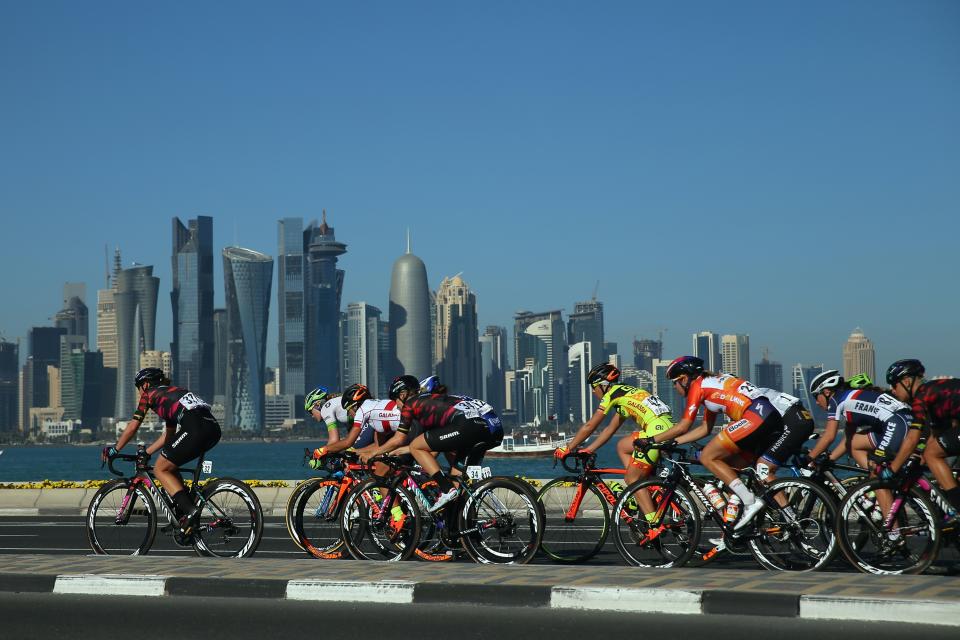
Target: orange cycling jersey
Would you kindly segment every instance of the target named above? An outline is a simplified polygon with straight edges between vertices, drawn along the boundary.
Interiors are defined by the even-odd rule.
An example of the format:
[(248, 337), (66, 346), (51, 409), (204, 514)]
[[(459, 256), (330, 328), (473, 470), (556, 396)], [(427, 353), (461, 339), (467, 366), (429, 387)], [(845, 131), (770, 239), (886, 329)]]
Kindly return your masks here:
[(709, 424), (713, 424), (718, 414), (724, 413), (733, 421), (739, 420), (747, 409), (761, 394), (759, 389), (748, 381), (728, 375), (701, 377), (692, 382), (686, 395), (687, 403), (684, 416), (694, 421), (701, 405), (705, 408), (705, 419)]

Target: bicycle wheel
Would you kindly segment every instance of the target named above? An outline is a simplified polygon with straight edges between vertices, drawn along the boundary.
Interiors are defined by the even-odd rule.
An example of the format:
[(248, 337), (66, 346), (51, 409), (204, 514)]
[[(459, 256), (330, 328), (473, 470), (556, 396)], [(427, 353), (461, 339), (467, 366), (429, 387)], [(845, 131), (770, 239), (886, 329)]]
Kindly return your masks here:
[(132, 485), (128, 479), (117, 479), (106, 484), (97, 491), (89, 504), (86, 519), (86, 527), (89, 543), (93, 551), (98, 554), (123, 555), (143, 555), (148, 553), (156, 535), (156, 508), (153, 500), (143, 485)]
[(303, 497), (305, 491), (311, 487), (316, 483), (322, 481), (322, 478), (314, 477), (303, 480), (296, 485), (288, 498), (285, 510), (285, 524), (289, 535), (291, 539), (298, 548), (305, 550), (301, 540), (302, 536), (302, 532), (298, 531), (295, 525), (296, 511), (299, 500)]
[[(682, 566), (688, 562), (696, 550), (701, 535), (702, 525), (700, 514), (695, 501), (683, 487), (663, 485), (658, 479), (635, 482), (627, 487), (621, 494), (613, 510), (614, 539), (619, 552), (626, 562), (635, 566), (665, 568)], [(657, 521), (651, 525), (631, 502), (638, 491), (649, 491), (657, 508)]]
[(881, 481), (871, 480), (850, 491), (839, 507), (837, 527), (838, 540), (841, 550), (853, 566), (862, 572), (880, 574), (922, 573), (937, 557), (941, 542), (941, 532), (932, 506), (923, 493), (913, 486), (907, 494), (894, 490), (894, 502), (902, 501), (897, 511), (890, 532), (883, 525), (884, 516), (873, 497), (878, 488), (890, 488)]
[[(782, 478), (771, 483), (763, 498), (768, 506), (756, 515), (757, 537), (750, 539), (748, 546), (754, 557), (761, 566), (771, 570), (794, 571), (815, 571), (827, 566), (836, 556), (838, 549), (835, 532), (837, 509), (834, 496), (820, 484), (801, 478)], [(769, 506), (778, 494), (786, 498), (787, 506), (780, 508), (773, 508)]]
[[(609, 533), (610, 518), (608, 505), (599, 490), (592, 484), (579, 485), (577, 476), (568, 476), (554, 479), (543, 486), (537, 496), (546, 517), (541, 548), (546, 555), (556, 562), (569, 563), (583, 562), (593, 557), (603, 548)], [(574, 508), (574, 502), (580, 503)]]
[(414, 553), (415, 557), (419, 560), (430, 562), (446, 562), (454, 560), (457, 552), (463, 546), (450, 540), (448, 534), (452, 528), (450, 524), (456, 520), (449, 517), (449, 509), (436, 513), (429, 513), (429, 507), (438, 497), (440, 492), (437, 483), (431, 480), (425, 480), (418, 487), (426, 501), (421, 502), (416, 492), (412, 492), (420, 508), (421, 518), (421, 528), (418, 545)]
[(341, 533), (339, 520), (340, 510), (343, 500), (341, 481), (332, 479), (317, 479), (303, 493), (297, 504), (294, 519), (295, 530), (300, 537), (304, 549), (314, 557), (324, 559), (335, 559), (343, 557)]
[(407, 560), (414, 552), (418, 543), (421, 525), (421, 518), (416, 502), (407, 490), (402, 487), (393, 488), (385, 479), (371, 478), (356, 485), (345, 498), (340, 518), (341, 536), (348, 551), (353, 558), (383, 561)]
[(458, 524), (460, 532), (469, 532), (461, 538), (467, 554), (476, 562), (487, 564), (525, 564), (534, 557), (540, 545), (544, 530), (544, 515), (534, 490), (527, 483), (505, 477), (493, 477), (482, 481), (469, 489), (459, 510)]
[(198, 555), (221, 557), (246, 557), (252, 555), (258, 547), (263, 532), (263, 515), (260, 503), (256, 495), (250, 487), (241, 481), (233, 478), (220, 478), (205, 485), (201, 491), (204, 500), (202, 509), (194, 535), (194, 548)]

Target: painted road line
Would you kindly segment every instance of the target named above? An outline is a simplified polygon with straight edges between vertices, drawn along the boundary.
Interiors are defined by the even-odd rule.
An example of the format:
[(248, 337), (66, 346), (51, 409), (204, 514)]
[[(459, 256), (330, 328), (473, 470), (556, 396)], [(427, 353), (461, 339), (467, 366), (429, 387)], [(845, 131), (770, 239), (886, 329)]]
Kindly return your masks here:
[(53, 592), (61, 594), (119, 595), (142, 596), (165, 596), (165, 588), (166, 576), (150, 575), (115, 574), (86, 574), (72, 575), (57, 575)]
[(800, 596), (799, 617), (808, 619), (865, 620), (884, 622), (909, 622), (922, 624), (960, 626), (960, 602), (872, 599), (819, 596)]
[(670, 589), (645, 589), (614, 587), (568, 587), (558, 586), (552, 588), (550, 603), (551, 608), (653, 613), (692, 614), (701, 614), (702, 592)]
[(0, 516), (39, 516), (39, 508), (0, 508)]
[(370, 602), (405, 604), (412, 603), (415, 583), (401, 580), (386, 580), (373, 582), (328, 581), (321, 580), (292, 580), (287, 583), (286, 598), (291, 600)]

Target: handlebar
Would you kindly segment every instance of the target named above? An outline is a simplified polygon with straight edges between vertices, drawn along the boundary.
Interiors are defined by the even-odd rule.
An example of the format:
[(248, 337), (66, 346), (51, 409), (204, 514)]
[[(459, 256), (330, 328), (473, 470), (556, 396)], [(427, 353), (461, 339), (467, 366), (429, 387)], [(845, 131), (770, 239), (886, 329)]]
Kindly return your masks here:
[[(567, 454), (565, 457), (560, 460), (561, 464), (566, 471), (573, 473), (577, 473), (595, 468), (596, 456), (596, 452), (588, 452), (577, 450)], [(572, 460), (573, 464), (572, 466), (568, 463)]]
[(128, 454), (116, 453), (112, 456), (108, 457), (107, 461), (101, 465), (102, 469), (105, 463), (112, 474), (123, 477), (125, 474), (114, 467), (115, 460), (136, 462), (136, 470), (147, 470), (151, 468), (147, 463), (149, 456), (141, 445), (138, 449), (136, 454)]

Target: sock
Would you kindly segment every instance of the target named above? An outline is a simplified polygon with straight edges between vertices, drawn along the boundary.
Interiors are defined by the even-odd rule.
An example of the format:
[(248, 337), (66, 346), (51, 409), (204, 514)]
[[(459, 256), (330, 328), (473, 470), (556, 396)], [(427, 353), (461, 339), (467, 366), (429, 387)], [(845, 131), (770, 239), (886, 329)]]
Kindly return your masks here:
[(947, 500), (954, 509), (958, 512), (960, 512), (960, 485), (952, 489), (944, 491), (944, 494)]
[(431, 477), (432, 480), (436, 481), (442, 493), (446, 493), (452, 490), (453, 486), (449, 478), (444, 475), (442, 471), (439, 471), (434, 474)]
[(756, 501), (755, 495), (747, 488), (738, 477), (728, 484), (728, 486), (735, 494), (741, 498), (744, 506), (748, 506), (752, 504)]
[(191, 510), (193, 506), (186, 489), (182, 489), (171, 497), (174, 503), (182, 515), (186, 515)]
[(643, 515), (648, 523), (653, 523), (656, 519), (656, 512), (651, 512)]

